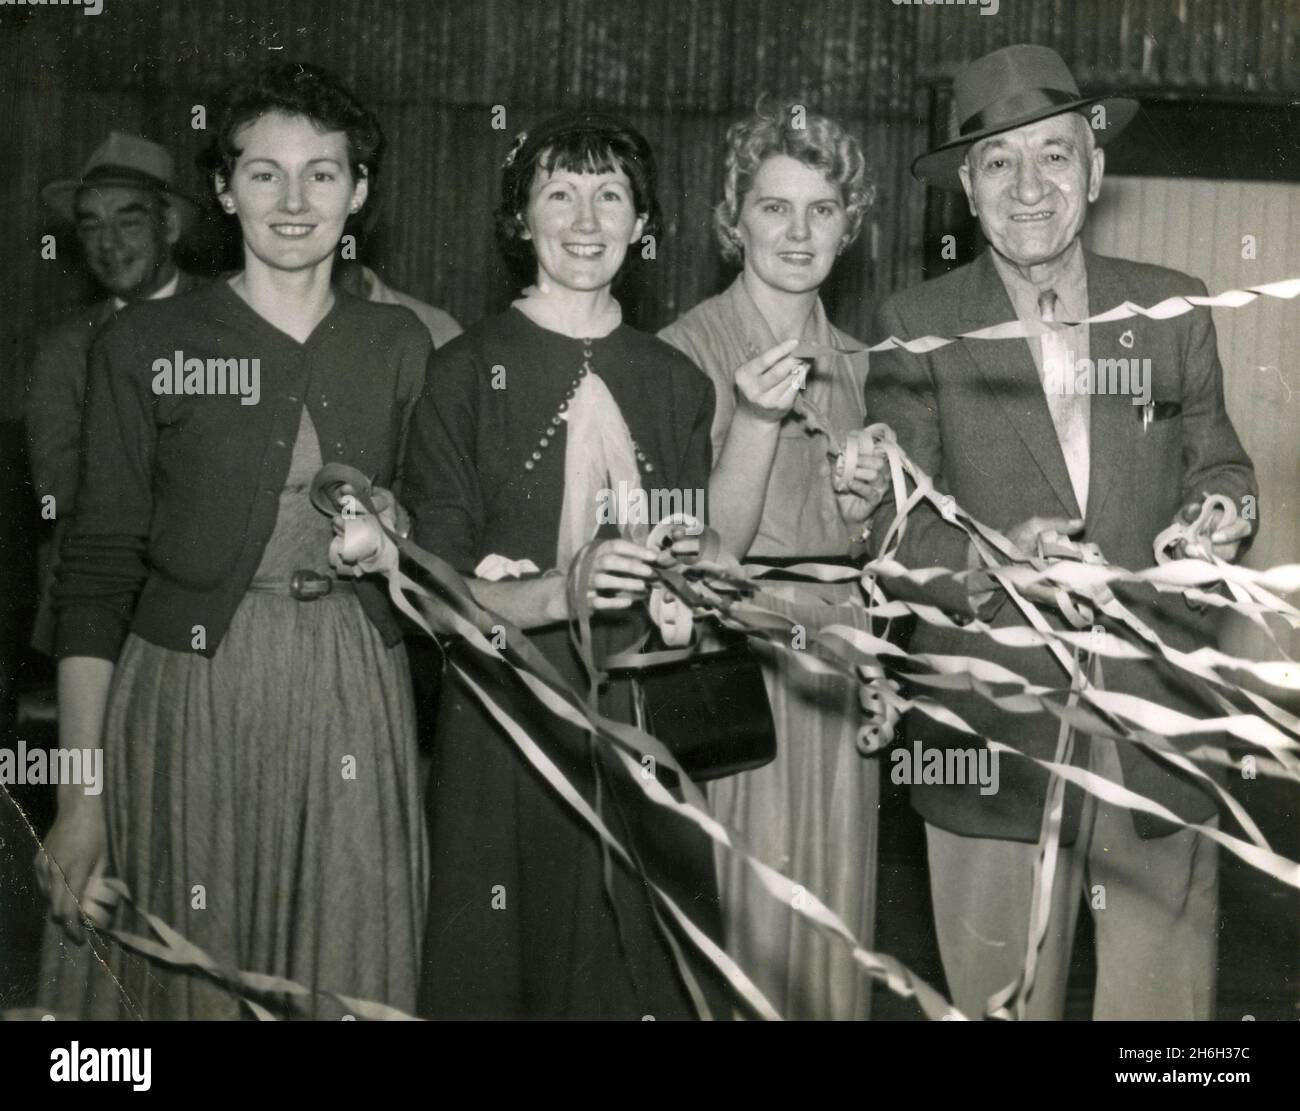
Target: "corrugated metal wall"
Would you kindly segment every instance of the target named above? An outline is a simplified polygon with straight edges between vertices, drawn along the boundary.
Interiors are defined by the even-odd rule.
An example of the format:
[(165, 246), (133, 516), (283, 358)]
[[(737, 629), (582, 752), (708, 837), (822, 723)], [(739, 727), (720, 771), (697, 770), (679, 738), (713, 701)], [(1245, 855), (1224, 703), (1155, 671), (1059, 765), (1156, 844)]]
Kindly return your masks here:
[[(69, 239), (54, 263), (39, 260), (39, 236), (52, 228), (36, 197), (40, 182), (76, 169), (111, 126), (139, 131), (172, 145), (196, 193), (202, 187), (190, 165), (203, 137), (190, 129), (190, 109), (244, 66), (280, 54), (334, 67), (381, 114), (391, 141), (372, 260), (390, 282), (471, 321), (501, 305), (510, 292), (492, 246), (490, 218), (498, 161), (513, 132), (556, 106), (592, 102), (621, 110), (646, 131), (661, 157), (668, 237), (628, 309), (641, 326), (655, 327), (711, 292), (725, 279), (708, 231), (725, 127), (764, 90), (796, 93), (813, 108), (835, 115), (863, 138), (879, 173), (880, 201), (860, 245), (841, 263), (827, 296), (837, 322), (865, 336), (876, 300), (920, 275), (924, 196), (906, 171), (930, 134), (928, 85), (971, 57), (1012, 41), (1042, 41), (1062, 51), (1084, 84), (1276, 96), (1300, 92), (1300, 0), (1001, 0), (995, 16), (976, 6), (910, 6), (883, 0), (556, 0), (290, 0), (272, 5), (262, 0), (104, 0), (104, 14), (89, 18), (76, 8), (0, 8), (0, 147), (5, 153), (0, 199), (11, 264), (0, 298), (0, 418), (16, 414), (36, 330), (86, 295)], [(492, 131), (490, 109), (506, 106), (509, 130)]]

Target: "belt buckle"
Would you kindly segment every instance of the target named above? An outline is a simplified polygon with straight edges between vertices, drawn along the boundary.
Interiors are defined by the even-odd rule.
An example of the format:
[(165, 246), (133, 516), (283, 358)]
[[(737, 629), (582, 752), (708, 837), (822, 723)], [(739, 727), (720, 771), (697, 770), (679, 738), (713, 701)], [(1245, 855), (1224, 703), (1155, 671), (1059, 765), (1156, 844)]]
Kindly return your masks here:
[(332, 583), (329, 577), (310, 570), (296, 570), (293, 574), (290, 581), (290, 595), (299, 601), (312, 601), (329, 594), (332, 589)]

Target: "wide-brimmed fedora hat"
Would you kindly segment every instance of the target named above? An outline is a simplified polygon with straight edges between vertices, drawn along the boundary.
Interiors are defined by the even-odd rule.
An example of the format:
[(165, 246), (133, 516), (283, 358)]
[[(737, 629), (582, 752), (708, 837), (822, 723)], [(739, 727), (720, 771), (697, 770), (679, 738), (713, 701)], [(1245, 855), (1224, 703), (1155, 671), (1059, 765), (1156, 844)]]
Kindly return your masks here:
[(1083, 110), (1089, 113), (1095, 105), (1104, 107), (1105, 127), (1093, 129), (1097, 145), (1105, 145), (1130, 122), (1140, 105), (1134, 99), (1115, 96), (1083, 97), (1064, 60), (1052, 49), (1040, 45), (1018, 44), (1004, 47), (969, 63), (956, 74), (953, 85), (953, 114), (948, 142), (916, 159), (911, 169), (915, 178), (941, 188), (961, 189), (958, 171), (970, 146), (975, 142), (1061, 113)]
[(142, 137), (112, 130), (107, 140), (92, 153), (79, 177), (58, 179), (45, 184), (40, 194), (42, 200), (63, 219), (73, 222), (75, 196), (82, 188), (92, 187), (124, 186), (153, 191), (165, 196), (180, 216), (182, 235), (193, 226), (197, 213), (194, 202), (175, 187), (174, 162), (169, 152), (160, 145)]

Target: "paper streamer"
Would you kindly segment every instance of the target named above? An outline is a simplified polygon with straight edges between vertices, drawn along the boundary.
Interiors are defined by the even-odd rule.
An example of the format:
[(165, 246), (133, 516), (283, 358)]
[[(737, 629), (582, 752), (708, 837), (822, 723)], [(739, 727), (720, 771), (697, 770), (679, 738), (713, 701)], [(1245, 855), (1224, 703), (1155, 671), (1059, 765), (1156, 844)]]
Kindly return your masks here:
[[(1241, 308), (1261, 296), (1287, 300), (1300, 296), (1300, 277), (1241, 289), (1229, 290), (1214, 296), (1174, 296), (1147, 308), (1127, 301), (1109, 310), (1082, 319), (1056, 322), (1056, 327), (1115, 322), (1140, 316), (1157, 320), (1166, 320), (1188, 313), (1199, 307)], [(1000, 340), (1024, 338), (1046, 334), (1055, 329), (1044, 323), (1015, 320), (951, 336), (929, 335), (912, 340), (903, 340), (893, 336), (861, 350), (872, 352), (900, 349), (916, 354), (925, 354), (961, 340)]]
[(95, 877), (88, 881), (83, 898), (108, 907), (122, 903), (131, 905), (157, 937), (150, 938), (116, 928), (98, 928), (96, 932), (113, 939), (125, 948), (180, 971), (200, 973), (239, 997), (259, 1020), (275, 1020), (276, 1015), (256, 997), (277, 996), (282, 1004), (305, 1010), (310, 1002), (328, 1000), (358, 1018), (370, 1020), (413, 1020), (413, 1016), (385, 1004), (318, 989), (311, 989), (287, 978), (239, 970), (222, 965), (159, 917), (142, 909), (121, 880), (109, 877)]
[[(903, 698), (892, 676), (935, 689), (968, 689), (1009, 714), (1047, 710), (1059, 716), (1063, 735), (1075, 727), (1147, 747), (1160, 758), (1233, 765), (1232, 755), (1212, 745), (1177, 754), (1166, 737), (1220, 731), (1262, 749), (1260, 770), (1297, 782), (1297, 717), (1255, 692), (1242, 689), (1221, 673), (1238, 669), (1282, 690), (1300, 686), (1293, 661), (1241, 661), (1208, 648), (1185, 654), (1170, 648), (1109, 591), (1114, 582), (1143, 583), (1207, 606), (1230, 609), (1261, 624), (1268, 615), (1300, 628), (1300, 612), (1278, 596), (1300, 590), (1300, 564), (1255, 571), (1214, 560), (1176, 559), (1139, 572), (1069, 561), (996, 564), (1021, 557), (1002, 536), (967, 515), (904, 455), (889, 429), (873, 425), (872, 438), (889, 460), (896, 512), (880, 554), (860, 573), (871, 616), (887, 619), (909, 613), (928, 623), (959, 627), (936, 606), (885, 599), (875, 579), (904, 578), (921, 585), (942, 575), (969, 582), (974, 573), (943, 568), (908, 569), (892, 560), (912, 508), (928, 500), (945, 519), (965, 530), (985, 559), (984, 573), (1018, 604), (1030, 626), (994, 629), (977, 621), (960, 626), (968, 633), (1018, 647), (1048, 649), (1071, 675), (1076, 652), (1086, 649), (1102, 657), (1150, 662), (1158, 656), (1191, 677), (1216, 685), (1224, 716), (1199, 720), (1133, 696), (1081, 686), (1063, 706), (1045, 689), (977, 657), (911, 657), (894, 646), (834, 620), (834, 606), (816, 633), (818, 652), (793, 652), (787, 641), (789, 620), (761, 607), (762, 596), (705, 609), (724, 624), (771, 643), (810, 669), (855, 674), (870, 684), (869, 708), (877, 717), (912, 710), (975, 736), (981, 736), (945, 706), (926, 697)], [(525, 649), (503, 656), (482, 633), (502, 620), (479, 607), (451, 569), (382, 526), (391, 547), (365, 569), (387, 575), (393, 600), (431, 634), (432, 626), (403, 596), (408, 591), (477, 648), (513, 669), (546, 710), (588, 730), (627, 764), (646, 752), (679, 772), (668, 750), (638, 729), (592, 714), (543, 659)], [(655, 803), (689, 820), (752, 868), (770, 895), (851, 951), (858, 966), (904, 997), (915, 998), (930, 1018), (964, 1018), (937, 992), (894, 959), (862, 948), (842, 921), (810, 891), (794, 901), (795, 882), (747, 853), (734, 834), (711, 817), (699, 789), (682, 775), (686, 800), (675, 799), (655, 777), (631, 776)], [(314, 997), (326, 997), (366, 1018), (410, 1018), (386, 1005), (312, 990), (285, 979), (224, 968), (156, 916), (140, 912), (157, 938), (104, 930), (119, 943), (164, 964), (201, 973), (240, 995), (260, 1019), (275, 1017), (250, 995), (275, 995), (299, 1005)], [(1226, 799), (1251, 841), (1179, 818), (1158, 803), (1070, 763), (1066, 754), (1049, 762), (1027, 755), (1001, 739), (983, 738), (990, 750), (1027, 759), (1092, 796), (1199, 832), (1281, 882), (1300, 888), (1300, 866), (1272, 852), (1234, 799)], [(1288, 300), (1300, 295), (1300, 277), (1204, 297), (1175, 297), (1146, 308), (1128, 302), (1071, 324), (1106, 323), (1140, 316), (1163, 321), (1203, 307), (1241, 307), (1262, 296)], [(637, 865), (531, 736), (465, 678), (523, 753), (620, 859)], [(657, 888), (654, 898), (757, 1015), (778, 1017), (742, 970)], [(1056, 629), (1023, 592), (1044, 585), (1078, 622), (1095, 609), (1150, 645), (1144, 649), (1114, 635)], [(1002, 340), (1044, 334), (1048, 326), (1016, 320), (950, 337), (888, 338), (861, 351), (901, 349), (920, 355), (961, 340)], [(780, 569), (744, 567), (746, 583), (776, 574), (831, 584), (859, 577), (853, 569), (806, 564)], [(400, 572), (397, 551), (434, 573), (444, 592), (438, 598)], [(356, 472), (333, 465), (324, 487), (345, 477), (376, 516), (368, 482)], [(132, 899), (120, 881), (106, 880), (85, 892), (87, 900)], [(1037, 925), (1047, 890), (1046, 847), (1035, 897)], [(1227, 695), (1247, 699), (1264, 717), (1235, 711)], [(698, 609), (701, 596), (678, 584), (677, 598)], [(1003, 1016), (1014, 993), (991, 1001), (992, 1012)], [(1016, 991), (1033, 982), (1030, 954)], [(859, 349), (832, 349), (812, 355), (856, 355)], [(1045, 822), (1058, 816), (1054, 796), (1045, 809)], [(896, 658), (908, 669), (891, 671), (881, 664)], [(1000, 693), (998, 683), (1019, 688), (1015, 694)], [(1228, 599), (1203, 588), (1226, 588)], [(371, 528), (354, 529), (347, 543)], [(516, 632), (515, 649), (529, 642)]]

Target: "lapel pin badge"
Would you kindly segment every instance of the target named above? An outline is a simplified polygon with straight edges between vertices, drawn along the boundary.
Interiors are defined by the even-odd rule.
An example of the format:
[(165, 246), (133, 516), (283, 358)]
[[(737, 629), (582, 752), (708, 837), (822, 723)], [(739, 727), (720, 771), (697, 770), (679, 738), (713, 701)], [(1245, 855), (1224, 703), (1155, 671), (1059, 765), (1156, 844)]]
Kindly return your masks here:
[(1132, 329), (1128, 329), (1123, 332), (1119, 338), (1119, 342), (1121, 346), (1127, 349), (1131, 349), (1134, 345), (1134, 335)]

